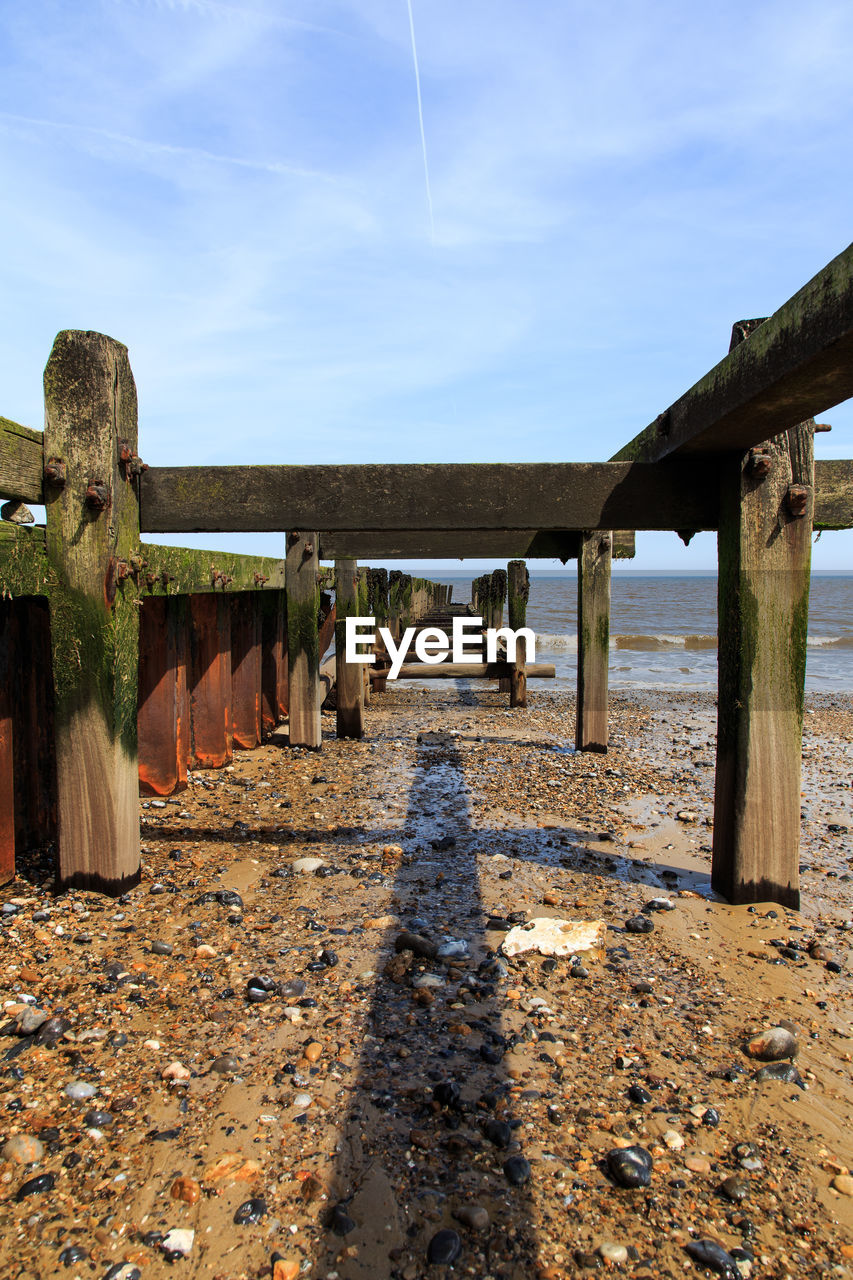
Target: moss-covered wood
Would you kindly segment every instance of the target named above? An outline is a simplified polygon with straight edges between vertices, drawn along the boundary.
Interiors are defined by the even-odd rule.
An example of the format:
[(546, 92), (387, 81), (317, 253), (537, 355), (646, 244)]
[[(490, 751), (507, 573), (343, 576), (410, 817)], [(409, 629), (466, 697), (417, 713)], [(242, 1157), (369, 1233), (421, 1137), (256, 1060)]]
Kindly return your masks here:
[(13, 727), (12, 678), (16, 656), (13, 647), (13, 630), (12, 601), (0, 598), (0, 885), (14, 878), (16, 845), (15, 834), (15, 781)]
[[(530, 588), (529, 573), (525, 562), (521, 560), (509, 561), (507, 569), (507, 598), (508, 626), (513, 632), (526, 627), (526, 614)], [(514, 671), (510, 679), (510, 707), (527, 707), (526, 644), (522, 639), (516, 646), (516, 659)]]
[(55, 689), (60, 884), (117, 893), (136, 882), (139, 874), (137, 723), (138, 608), (135, 591), (117, 576), (118, 561), (129, 561), (139, 552), (137, 481), (121, 460), (122, 449), (135, 452), (137, 443), (136, 391), (125, 347), (102, 334), (66, 330), (57, 336), (44, 376), (46, 410), (44, 444), (46, 455), (64, 459), (68, 476), (62, 488), (50, 487), (46, 494), (46, 557), (58, 581), (50, 595), (52, 652)]
[(336, 728), (338, 737), (361, 739), (364, 729), (363, 698), (364, 681), (362, 664), (348, 663), (346, 659), (346, 621), (348, 617), (359, 616), (358, 589), (358, 572), (356, 562), (350, 559), (336, 561), (335, 570), (336, 617), (335, 647), (336, 671)]
[(161, 595), (196, 594), (210, 591), (230, 593), (248, 591), (284, 589), (284, 563), (283, 559), (141, 543), (140, 563), (126, 566), (141, 595)]
[(43, 494), (44, 442), (43, 433), (24, 426), (0, 416), (0, 498), (20, 499), (26, 502), (41, 503)]
[(318, 536), (316, 532), (293, 532), (287, 535), (286, 564), (287, 626), (289, 675), (289, 744), (318, 749), (322, 743), (319, 665), (320, 661), (318, 623), (320, 596), (318, 581)]
[(577, 620), (578, 645), (577, 678), (576, 750), (606, 752), (608, 743), (608, 703), (609, 635), (612, 535), (608, 532), (593, 531), (582, 535), (578, 563), (578, 597)]

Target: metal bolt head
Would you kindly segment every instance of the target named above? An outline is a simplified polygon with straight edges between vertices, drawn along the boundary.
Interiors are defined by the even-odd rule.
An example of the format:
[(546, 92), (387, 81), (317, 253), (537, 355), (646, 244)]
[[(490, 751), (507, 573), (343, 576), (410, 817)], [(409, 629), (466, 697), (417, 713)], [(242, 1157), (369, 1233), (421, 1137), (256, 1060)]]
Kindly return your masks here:
[(747, 465), (747, 469), (751, 478), (755, 480), (763, 480), (769, 473), (772, 466), (772, 459), (771, 455), (764, 451), (759, 449), (751, 449)]
[(111, 504), (111, 496), (109, 488), (101, 481), (95, 481), (90, 483), (86, 491), (85, 498), (86, 505), (90, 510), (99, 511), (103, 511), (109, 508)]
[(805, 485), (793, 484), (788, 487), (786, 495), (786, 502), (789, 512), (796, 518), (801, 518), (805, 516), (807, 511), (810, 489)]
[(62, 488), (65, 484), (67, 479), (66, 466), (65, 462), (52, 456), (45, 465), (43, 474), (45, 483), (56, 488)]

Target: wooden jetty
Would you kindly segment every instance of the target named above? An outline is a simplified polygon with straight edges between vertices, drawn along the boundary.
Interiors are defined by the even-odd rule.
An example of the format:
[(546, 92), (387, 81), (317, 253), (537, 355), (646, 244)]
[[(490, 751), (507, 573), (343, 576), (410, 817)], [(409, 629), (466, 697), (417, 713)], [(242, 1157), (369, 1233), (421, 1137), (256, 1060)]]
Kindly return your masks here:
[[(15, 848), (54, 840), (59, 883), (118, 893), (139, 876), (138, 790), (164, 796), (186, 785), (186, 766), (220, 767), (236, 748), (249, 749), (287, 712), (292, 747), (320, 748), (321, 663), (337, 630), (337, 731), (342, 738), (362, 736), (365, 704), (383, 679), (344, 669), (341, 640), (347, 616), (374, 616), (395, 635), (450, 603), (445, 589), (404, 574), (358, 568), (363, 560), (486, 556), (512, 562), (474, 591), (488, 625), (499, 625), (506, 604), (512, 629), (524, 626), (528, 559), (554, 556), (578, 561), (578, 750), (606, 751), (610, 576), (613, 555), (631, 554), (635, 530), (719, 531), (719, 694), (713, 884), (731, 900), (798, 903), (800, 763), (811, 531), (853, 527), (853, 461), (813, 461), (814, 417), (853, 394), (853, 245), (767, 319), (736, 323), (729, 354), (609, 461), (576, 463), (147, 467), (138, 456), (136, 391), (126, 347), (96, 332), (60, 332), (45, 369), (45, 431), (0, 419), (0, 598), (0, 878), (13, 875)], [(142, 533), (267, 531), (282, 533), (281, 560), (146, 545)], [(514, 707), (526, 705), (528, 679), (542, 674), (519, 653), (516, 663), (466, 663), (462, 671), (504, 680)], [(46, 506), (46, 528), (26, 527), (28, 501)]]

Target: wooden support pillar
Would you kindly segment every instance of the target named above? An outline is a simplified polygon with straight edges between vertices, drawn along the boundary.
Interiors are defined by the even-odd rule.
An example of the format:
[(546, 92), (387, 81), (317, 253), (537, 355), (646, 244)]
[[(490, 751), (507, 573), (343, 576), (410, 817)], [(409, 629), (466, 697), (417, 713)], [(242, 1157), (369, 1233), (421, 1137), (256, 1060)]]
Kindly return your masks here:
[[(526, 612), (529, 595), (529, 575), (526, 564), (523, 560), (515, 560), (508, 563), (507, 577), (508, 627), (515, 631), (526, 626)], [(516, 655), (515, 668), (510, 680), (510, 707), (527, 707), (527, 682), (526, 669), (527, 649), (526, 642), (522, 639), (516, 644)]]
[(262, 673), (261, 650), (261, 616), (258, 592), (239, 592), (230, 597), (231, 619), (231, 679), (232, 721), (234, 746), (243, 749), (253, 749), (261, 743), (261, 695)]
[(262, 638), (262, 727), (267, 734), (274, 730), (287, 711), (287, 664), (285, 614), (285, 592), (277, 590), (266, 590), (260, 594)]
[(13, 743), (13, 717), (12, 674), (15, 664), (12, 642), (12, 601), (0, 598), (0, 885), (7, 882), (15, 876), (15, 777)]
[[(366, 617), (370, 616), (369, 609), (369, 594), (368, 573), (367, 569), (363, 568), (358, 571), (357, 591), (358, 603), (357, 616)], [(366, 708), (370, 703), (372, 690), (370, 676), (371, 664), (363, 664), (362, 669), (362, 688), (363, 704)], [(393, 583), (394, 570), (389, 576)], [(361, 647), (366, 649), (366, 645)]]
[(288, 536), (285, 566), (285, 580), (287, 595), (289, 677), (289, 745), (318, 749), (321, 745), (321, 695), (320, 691), (318, 617), (320, 603), (318, 581), (318, 533), (291, 532)]
[(608, 741), (608, 698), (609, 642), (612, 534), (605, 531), (581, 532), (578, 559), (578, 592), (577, 625), (578, 643), (577, 678), (576, 750), (606, 752)]
[(139, 551), (138, 485), (133, 460), (137, 445), (137, 395), (125, 346), (96, 332), (64, 331), (57, 336), (44, 375), (45, 405), (44, 457), (62, 459), (68, 477), (63, 485), (46, 485), (46, 554), (60, 584), (51, 594), (51, 636), (56, 713), (59, 885), (119, 894), (138, 882), (140, 861), (138, 807), (137, 725), (138, 609), (133, 578), (122, 578), (119, 567)]
[(153, 596), (143, 599), (140, 615), (139, 701), (138, 714), (139, 751), (139, 791), (146, 795), (170, 795), (186, 788), (190, 740), (190, 714), (187, 670), (189, 633), (188, 620), (188, 596)]
[(326, 602), (327, 608), (318, 632), (318, 650), (319, 660), (321, 664), (336, 634), (336, 603), (329, 603), (330, 597), (323, 592), (322, 599)]
[(358, 582), (356, 561), (351, 559), (342, 559), (335, 562), (336, 622), (336, 728), (338, 737), (360, 739), (363, 735), (363, 686), (364, 665), (345, 662), (346, 617), (358, 616)]
[(233, 740), (231, 694), (231, 625), (229, 596), (222, 594), (202, 593), (190, 595), (190, 654), (191, 768), (220, 768), (233, 759)]
[(15, 787), (15, 817), (16, 845), (19, 854), (57, 839), (57, 818), (54, 707), (49, 610), (47, 598), (22, 597), (12, 601), (12, 651), (15, 657), (11, 673)]

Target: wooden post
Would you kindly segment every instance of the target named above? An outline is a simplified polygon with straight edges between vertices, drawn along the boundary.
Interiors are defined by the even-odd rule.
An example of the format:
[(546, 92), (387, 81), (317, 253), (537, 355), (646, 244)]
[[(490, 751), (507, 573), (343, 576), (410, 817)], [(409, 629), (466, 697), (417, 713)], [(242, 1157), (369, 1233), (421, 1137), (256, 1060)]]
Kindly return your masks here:
[(231, 697), (230, 602), (225, 594), (199, 593), (190, 596), (190, 694), (191, 716), (191, 768), (221, 768), (233, 759), (233, 739)]
[(243, 749), (253, 749), (261, 743), (261, 694), (262, 674), (261, 651), (261, 616), (258, 591), (233, 593), (230, 598), (231, 618), (231, 685), (233, 734), (234, 746)]
[(139, 705), (138, 710), (139, 754), (139, 791), (146, 795), (169, 795), (186, 788), (189, 750), (189, 697), (187, 675), (188, 649), (188, 596), (152, 596), (143, 599), (140, 615)]
[[(814, 492), (813, 419), (744, 454), (727, 458), (722, 470), (718, 559), (718, 724), (712, 871), (713, 888), (735, 903), (771, 900), (796, 909), (799, 905), (799, 864), (801, 751), (808, 612), (810, 557)], [(734, 327), (732, 346), (750, 332), (749, 322)]]
[(12, 673), (14, 669), (14, 655), (12, 651), (12, 601), (0, 598), (0, 885), (6, 882), (15, 876), (15, 778), (13, 744), (12, 701)]
[(336, 728), (338, 737), (360, 739), (363, 735), (363, 665), (345, 662), (345, 638), (347, 617), (358, 616), (358, 582), (356, 561), (351, 559), (342, 559), (335, 562), (336, 622), (335, 644), (336, 648)]
[(289, 745), (318, 749), (322, 743), (319, 656), (318, 617), (320, 603), (318, 581), (318, 533), (291, 532), (288, 536), (285, 569), (287, 600), (289, 679)]
[(44, 457), (64, 460), (68, 480), (62, 487), (46, 486), (46, 555), (61, 584), (51, 595), (51, 640), (56, 703), (56, 746), (58, 801), (59, 884), (119, 895), (139, 880), (137, 729), (138, 607), (132, 579), (120, 577), (120, 563), (128, 563), (139, 547), (139, 506), (133, 457), (137, 444), (137, 395), (125, 346), (98, 333), (63, 331), (57, 336), (44, 374), (45, 406)]
[[(357, 590), (357, 597), (358, 603), (357, 616), (366, 617), (370, 616), (369, 607), (369, 588), (368, 571), (365, 567), (358, 571)], [(368, 706), (371, 700), (372, 690), (370, 676), (371, 664), (363, 664), (362, 669), (362, 690), (363, 706)], [(393, 583), (394, 573), (393, 570), (390, 576)]]
[(287, 667), (285, 617), (285, 592), (277, 590), (266, 590), (260, 594), (260, 604), (262, 616), (262, 726), (264, 731), (271, 734), (287, 711)]
[(578, 559), (578, 592), (577, 625), (578, 643), (577, 678), (576, 750), (606, 752), (608, 741), (608, 694), (610, 595), (612, 548), (612, 533), (603, 531), (581, 532)]
[[(526, 626), (526, 611), (529, 594), (529, 575), (526, 564), (523, 560), (509, 561), (507, 572), (508, 625), (510, 629), (517, 630)], [(510, 707), (527, 707), (527, 684), (526, 669), (527, 649), (526, 642), (522, 639), (516, 644), (516, 659), (514, 672), (510, 679)]]
[(18, 854), (56, 839), (57, 827), (54, 697), (51, 663), (50, 618), (48, 600), (41, 597), (23, 597), (12, 602), (12, 650), (15, 659), (12, 671), (12, 732), (14, 749), (16, 846)]

